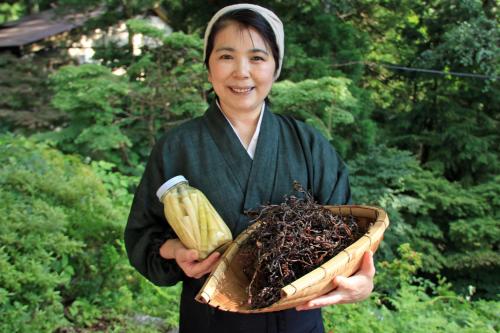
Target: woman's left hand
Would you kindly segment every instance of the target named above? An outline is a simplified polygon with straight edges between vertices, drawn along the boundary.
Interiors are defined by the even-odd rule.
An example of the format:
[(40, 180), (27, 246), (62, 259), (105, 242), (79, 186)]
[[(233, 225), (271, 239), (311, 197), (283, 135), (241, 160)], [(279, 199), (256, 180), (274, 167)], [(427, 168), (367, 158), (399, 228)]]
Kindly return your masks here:
[(309, 310), (329, 305), (338, 304), (352, 303), (364, 300), (370, 295), (373, 289), (373, 278), (375, 274), (375, 269), (373, 259), (373, 253), (369, 251), (364, 254), (360, 268), (357, 273), (348, 278), (341, 276), (337, 276), (332, 282), (336, 287), (332, 292), (311, 300), (306, 303), (296, 307), (296, 310)]

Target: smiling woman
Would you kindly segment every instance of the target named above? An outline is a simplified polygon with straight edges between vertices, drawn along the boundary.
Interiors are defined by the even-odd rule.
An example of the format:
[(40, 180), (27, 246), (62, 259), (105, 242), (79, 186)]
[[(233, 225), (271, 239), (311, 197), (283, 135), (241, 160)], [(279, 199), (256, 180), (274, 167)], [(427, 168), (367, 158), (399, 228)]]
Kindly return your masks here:
[(209, 23), (205, 37), (205, 63), (208, 70), (208, 77), (218, 98), (218, 105), (235, 130), (243, 145), (248, 148), (252, 141), (264, 104), (281, 67), (280, 59), (282, 59), (273, 29), (267, 20), (260, 14), (252, 10), (242, 8), (227, 12)]
[(295, 333), (324, 331), (319, 307), (332, 304), (354, 302), (366, 298), (372, 290), (374, 269), (371, 253), (367, 253), (359, 271), (350, 278), (337, 277), (333, 283), (337, 289), (295, 309), (251, 315), (223, 311), (198, 303), (194, 299), (209, 272), (216, 266), (219, 255), (216, 251), (204, 260), (199, 260), (197, 251), (184, 247), (165, 219), (162, 206), (155, 196), (156, 190), (167, 180), (178, 175), (184, 175), (192, 185), (204, 193), (230, 229), (234, 238), (248, 227), (249, 218), (244, 212), (267, 203), (280, 204), (286, 194), (291, 192), (294, 181), (301, 183), (304, 188), (309, 189), (319, 204), (340, 205), (351, 202), (347, 168), (328, 141), (311, 127), (290, 117), (271, 113), (267, 98), (274, 81), (279, 77), (284, 53), (284, 35), (282, 23), (274, 13), (262, 7), (248, 4), (239, 4), (223, 8), (213, 16), (207, 27), (205, 35), (204, 61), (216, 96), (215, 100), (203, 116), (189, 121), (165, 134), (154, 147), (135, 195), (125, 233), (125, 244), (131, 264), (148, 279), (158, 285), (172, 285), (183, 280), (180, 310), (180, 332), (276, 332)]

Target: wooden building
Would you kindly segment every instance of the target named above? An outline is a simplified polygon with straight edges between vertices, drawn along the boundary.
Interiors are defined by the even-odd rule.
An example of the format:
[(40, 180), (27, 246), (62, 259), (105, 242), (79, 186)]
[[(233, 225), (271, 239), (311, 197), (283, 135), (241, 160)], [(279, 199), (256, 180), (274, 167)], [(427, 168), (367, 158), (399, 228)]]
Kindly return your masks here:
[(60, 39), (70, 32), (70, 31), (83, 25), (87, 20), (100, 14), (99, 9), (85, 14), (79, 13), (60, 13), (56, 10), (47, 10), (36, 14), (26, 16), (18, 20), (4, 23), (0, 25), (0, 51), (9, 51), (19, 56), (28, 53), (35, 52)]

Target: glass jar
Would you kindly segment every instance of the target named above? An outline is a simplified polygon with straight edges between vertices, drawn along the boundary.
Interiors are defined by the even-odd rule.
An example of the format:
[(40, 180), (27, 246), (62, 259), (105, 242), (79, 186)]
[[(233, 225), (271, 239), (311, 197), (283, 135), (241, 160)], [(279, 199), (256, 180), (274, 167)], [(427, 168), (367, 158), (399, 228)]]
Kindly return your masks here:
[(164, 212), (168, 222), (186, 248), (198, 250), (199, 255), (199, 259), (204, 259), (213, 251), (231, 241), (232, 237), (231, 232), (220, 216), (203, 193), (199, 190), (193, 187), (189, 186), (187, 179), (183, 176), (176, 176), (165, 182), (158, 190), (156, 194), (159, 199), (164, 205)]

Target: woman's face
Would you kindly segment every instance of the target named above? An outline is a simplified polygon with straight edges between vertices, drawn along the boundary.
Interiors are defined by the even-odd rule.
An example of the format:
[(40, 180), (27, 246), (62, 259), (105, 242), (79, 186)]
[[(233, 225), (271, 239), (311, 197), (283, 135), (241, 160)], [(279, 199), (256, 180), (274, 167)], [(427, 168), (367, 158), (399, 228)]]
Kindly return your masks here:
[(236, 23), (231, 23), (219, 31), (215, 37), (213, 50), (209, 58), (209, 69), (208, 78), (212, 85), (224, 112), (232, 114), (250, 113), (254, 111), (259, 111), (264, 100), (269, 93), (273, 84), (276, 65), (272, 53), (259, 33), (252, 28), (243, 28)]

